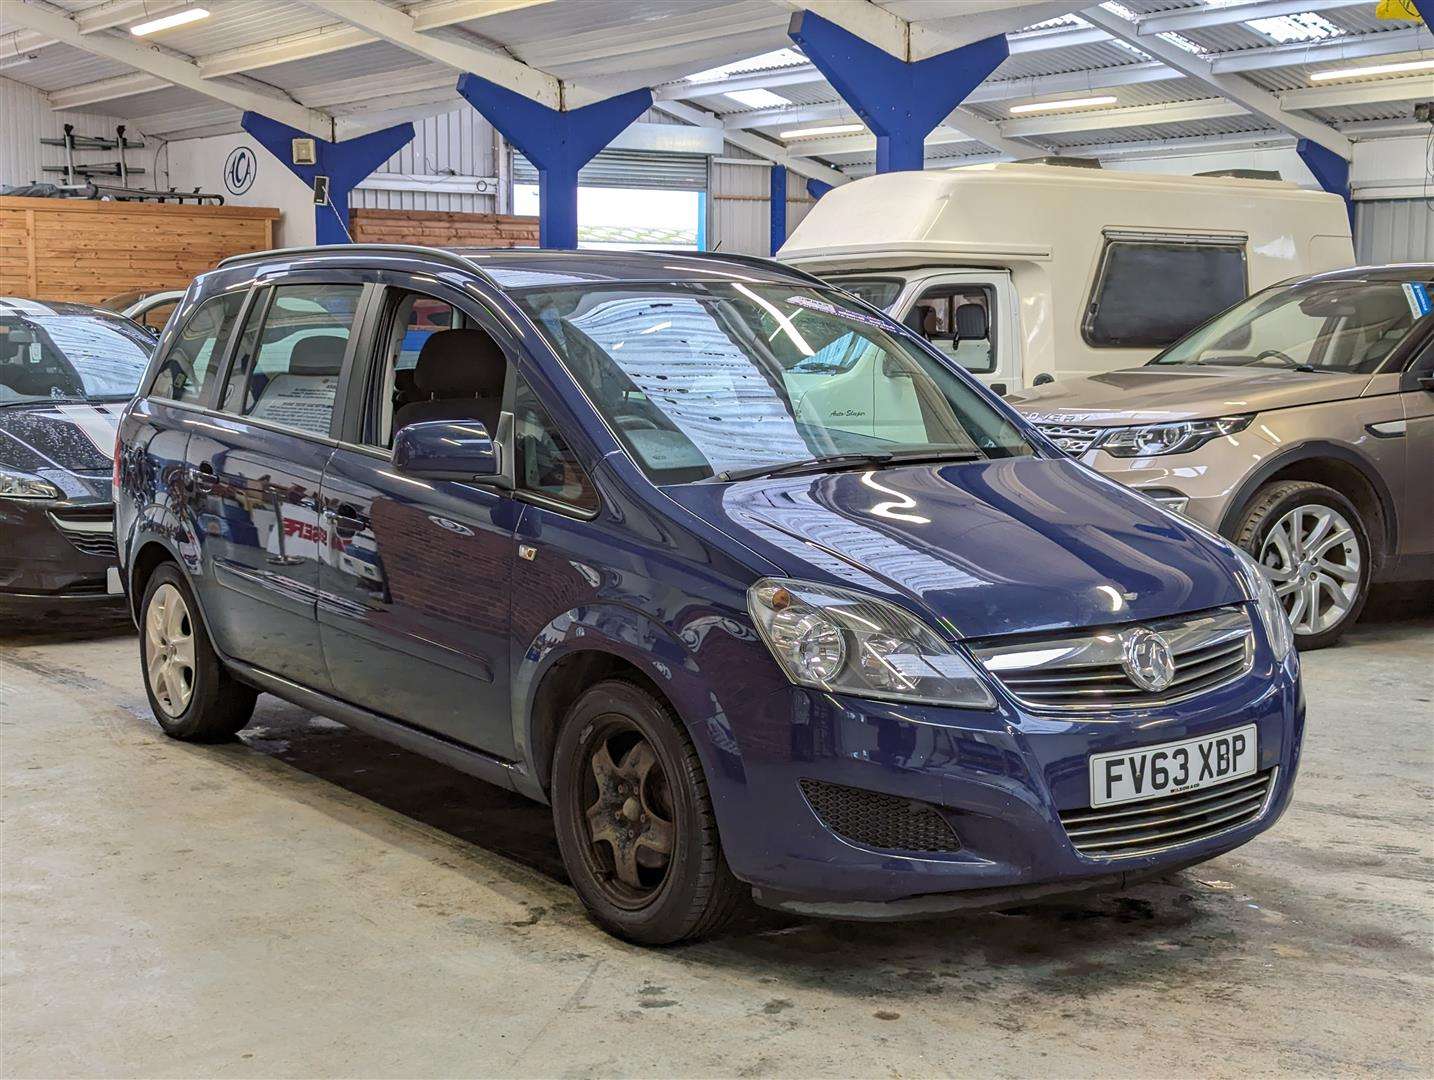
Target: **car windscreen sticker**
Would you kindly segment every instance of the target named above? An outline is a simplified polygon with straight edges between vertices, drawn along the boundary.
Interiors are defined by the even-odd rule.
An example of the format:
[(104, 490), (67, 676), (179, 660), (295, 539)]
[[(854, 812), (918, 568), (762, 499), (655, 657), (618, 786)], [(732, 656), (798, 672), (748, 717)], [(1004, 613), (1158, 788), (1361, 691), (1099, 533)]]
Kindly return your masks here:
[(786, 297), (786, 302), (813, 311), (870, 326), (884, 327), (880, 320), (863, 313), (801, 295)]
[(1430, 315), (1434, 310), (1434, 302), (1431, 302), (1428, 286), (1421, 282), (1405, 282), (1402, 286), (1413, 317), (1417, 319)]

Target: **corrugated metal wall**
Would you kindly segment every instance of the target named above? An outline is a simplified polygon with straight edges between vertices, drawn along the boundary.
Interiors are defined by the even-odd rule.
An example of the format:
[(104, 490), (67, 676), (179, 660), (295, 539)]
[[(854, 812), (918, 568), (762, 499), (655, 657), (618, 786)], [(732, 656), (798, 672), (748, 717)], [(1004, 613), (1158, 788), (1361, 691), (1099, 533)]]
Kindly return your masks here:
[[(770, 164), (728, 144), (723, 159), (713, 160), (709, 195), (712, 211), (708, 245), (710, 249), (735, 253), (765, 256), (770, 255)], [(807, 193), (805, 178), (789, 170), (787, 180), (787, 224), (789, 233), (811, 209), (812, 201)], [(733, 164), (733, 159), (754, 161), (755, 165)]]
[[(464, 106), (442, 114), (413, 122), (416, 132), (415, 139), (387, 161), (370, 179), (380, 179), (385, 172), (425, 176), (454, 175), (476, 177), (493, 177), (499, 175), (494, 153), (493, 127), (472, 108)], [(495, 196), (463, 193), (361, 189), (353, 192), (351, 206), (373, 209), (396, 209), (490, 213), (498, 209)]]
[(1355, 241), (1357, 260), (1362, 264), (1410, 261), (1434, 261), (1434, 199), (1401, 199), (1397, 200), (1365, 200), (1356, 203)]
[[(75, 124), (77, 134), (113, 137), (115, 127), (123, 119), (110, 116), (53, 111), (40, 93), (25, 85), (0, 77), (0, 187), (37, 181), (63, 182), (63, 174), (44, 173), (41, 166), (64, 164), (64, 150), (58, 147), (40, 146), (41, 137), (61, 137), (65, 123)], [(153, 173), (156, 144), (151, 141), (144, 150), (127, 152), (126, 160), (129, 164), (149, 170), (143, 178), (136, 178), (135, 183), (147, 183)], [(115, 152), (96, 152), (78, 154), (76, 160), (98, 162), (115, 160)]]

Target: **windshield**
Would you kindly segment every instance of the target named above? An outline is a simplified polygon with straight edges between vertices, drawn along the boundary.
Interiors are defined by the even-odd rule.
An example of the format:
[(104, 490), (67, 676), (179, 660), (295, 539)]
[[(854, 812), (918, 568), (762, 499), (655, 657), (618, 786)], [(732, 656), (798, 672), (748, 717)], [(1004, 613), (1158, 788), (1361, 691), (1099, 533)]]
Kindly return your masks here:
[(1208, 366), (1255, 366), (1362, 374), (1372, 374), (1430, 309), (1430, 283), (1406, 282), (1333, 280), (1308, 282), (1269, 289), (1243, 302), (1187, 336), (1150, 363)]
[(1013, 424), (942, 362), (888, 331), (886, 321), (850, 308), (839, 294), (825, 290), (758, 283), (712, 282), (668, 285), (643, 284), (531, 289), (515, 293), (645, 473), (656, 483), (689, 482), (822, 459), (917, 454), (963, 458), (1024, 456), (1034, 452)]
[(860, 298), (867, 303), (881, 310), (887, 310), (896, 300), (904, 284), (901, 279), (859, 277), (847, 278), (827, 278), (833, 284)]
[(124, 400), (134, 395), (149, 360), (153, 339), (126, 318), (97, 314), (10, 314), (0, 316), (0, 405), (41, 400)]

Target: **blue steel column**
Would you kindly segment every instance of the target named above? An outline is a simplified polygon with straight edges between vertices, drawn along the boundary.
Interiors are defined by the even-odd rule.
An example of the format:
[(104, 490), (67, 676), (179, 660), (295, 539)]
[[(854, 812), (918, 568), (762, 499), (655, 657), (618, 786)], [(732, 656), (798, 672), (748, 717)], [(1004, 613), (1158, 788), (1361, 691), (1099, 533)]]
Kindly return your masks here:
[(572, 110), (555, 110), (473, 73), (464, 73), (458, 80), (457, 91), (533, 163), (539, 174), (540, 245), (545, 248), (576, 248), (578, 243), (577, 194), (579, 170), (653, 104), (651, 91), (643, 88)]
[(773, 164), (770, 169), (770, 254), (775, 256), (785, 241), (787, 233), (787, 167)]
[(1297, 141), (1296, 148), (1297, 154), (1313, 175), (1324, 191), (1340, 195), (1345, 201), (1352, 228), (1354, 222), (1354, 213), (1349, 180), (1350, 162), (1338, 154), (1324, 146), (1311, 140), (1302, 138)]
[(348, 224), (348, 198), (351, 191), (381, 164), (415, 137), (413, 124), (405, 123), (352, 139), (336, 142), (315, 138), (316, 160), (315, 165), (294, 165), (292, 158), (292, 139), (312, 137), (308, 133), (254, 112), (244, 112), (240, 125), (294, 174), (312, 189), (317, 176), (329, 177), (329, 202), (315, 206), (315, 234), (317, 244), (333, 244), (351, 242)]
[(923, 169), (925, 137), (1005, 60), (1009, 52), (1004, 35), (996, 35), (920, 61), (908, 62), (897, 58), (810, 11), (798, 11), (791, 17), (789, 36), (877, 137), (876, 173)]
[(817, 201), (833, 188), (833, 185), (810, 177), (806, 182), (806, 188), (808, 193), (813, 200)]

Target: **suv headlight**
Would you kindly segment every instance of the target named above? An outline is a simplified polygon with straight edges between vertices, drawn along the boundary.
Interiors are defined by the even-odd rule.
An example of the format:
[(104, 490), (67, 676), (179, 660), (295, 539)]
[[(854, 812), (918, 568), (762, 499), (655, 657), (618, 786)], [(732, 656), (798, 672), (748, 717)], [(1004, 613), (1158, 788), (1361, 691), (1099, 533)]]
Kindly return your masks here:
[(793, 684), (869, 698), (986, 709), (997, 703), (973, 664), (908, 611), (861, 592), (796, 580), (765, 578), (748, 589), (748, 609), (765, 643)]
[(39, 476), (0, 466), (0, 498), (23, 500), (51, 500), (63, 498), (63, 494), (55, 485)]
[(1254, 415), (1243, 415), (1204, 420), (1184, 421), (1115, 429), (1099, 442), (1099, 448), (1113, 456), (1123, 458), (1147, 457), (1187, 453), (1216, 438), (1236, 433), (1249, 426)]
[(1248, 598), (1255, 603), (1269, 644), (1277, 660), (1284, 660), (1293, 644), (1293, 631), (1284, 607), (1268, 577), (1257, 560), (1240, 547), (1231, 545), (1231, 549), (1241, 563), (1241, 576)]

